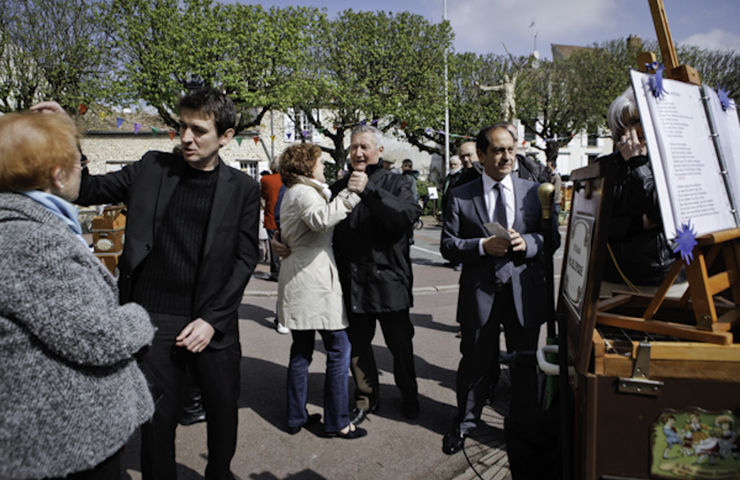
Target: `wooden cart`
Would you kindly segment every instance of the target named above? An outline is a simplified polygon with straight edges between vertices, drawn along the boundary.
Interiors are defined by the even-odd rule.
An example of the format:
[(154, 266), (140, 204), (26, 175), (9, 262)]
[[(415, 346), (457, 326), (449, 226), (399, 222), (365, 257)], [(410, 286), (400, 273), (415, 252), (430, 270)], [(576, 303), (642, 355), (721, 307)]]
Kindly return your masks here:
[[(687, 267), (690, 287), (683, 299), (667, 300), (664, 295), (674, 278), (669, 278), (655, 297), (626, 292), (599, 300), (599, 285), (606, 254), (606, 238), (611, 212), (610, 195), (613, 173), (597, 164), (573, 172), (574, 196), (565, 249), (563, 273), (558, 305), (559, 312), (566, 320), (569, 360), (574, 367), (571, 383), (575, 398), (572, 438), (572, 465), (575, 479), (658, 478), (740, 478), (740, 452), (736, 444), (740, 427), (740, 344), (734, 343), (732, 329), (736, 331), (740, 297), (737, 286), (740, 267), (740, 231), (726, 232), (713, 238), (702, 238), (694, 251), (694, 261)], [(710, 259), (723, 258), (726, 269), (710, 276)], [(690, 419), (701, 426), (690, 436)]]

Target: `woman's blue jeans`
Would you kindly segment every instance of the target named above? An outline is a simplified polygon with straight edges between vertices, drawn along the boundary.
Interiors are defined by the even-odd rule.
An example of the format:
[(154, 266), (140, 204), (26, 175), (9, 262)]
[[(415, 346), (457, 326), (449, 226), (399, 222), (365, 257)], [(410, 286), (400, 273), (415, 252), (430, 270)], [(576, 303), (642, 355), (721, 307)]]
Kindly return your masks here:
[(308, 386), (308, 369), (311, 362), (314, 346), (315, 332), (319, 333), (322, 338), (327, 355), (324, 388), (324, 415), (325, 431), (330, 432), (337, 432), (349, 425), (348, 388), (349, 369), (351, 348), (345, 329), (332, 331), (328, 330), (291, 330), (293, 342), (291, 346), (287, 382), (287, 414), (289, 427), (296, 427), (304, 425), (307, 419), (306, 405)]

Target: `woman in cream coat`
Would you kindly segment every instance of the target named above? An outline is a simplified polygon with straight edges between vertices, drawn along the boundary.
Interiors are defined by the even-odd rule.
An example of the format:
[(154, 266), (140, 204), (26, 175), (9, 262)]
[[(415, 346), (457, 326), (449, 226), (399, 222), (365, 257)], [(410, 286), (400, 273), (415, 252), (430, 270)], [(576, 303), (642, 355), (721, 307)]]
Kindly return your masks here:
[(348, 408), (348, 375), (351, 349), (346, 332), (348, 324), (342, 298), (342, 292), (331, 245), (334, 226), (344, 219), (358, 202), (368, 180), (364, 173), (356, 172), (346, 188), (332, 200), (323, 172), (324, 166), (320, 160), (321, 150), (313, 144), (296, 144), (285, 150), (280, 159), (280, 173), (287, 190), (283, 198), (280, 211), (280, 241), (289, 247), (291, 253), (282, 260), (279, 277), (278, 296), (278, 317), (291, 331), (293, 342), (291, 346), (287, 385), (288, 432), (292, 434), (298, 433), (303, 425), (319, 422), (320, 415), (308, 415), (305, 407), (308, 383), (308, 368), (312, 358), (316, 330), (321, 335), (327, 354), (324, 394), (324, 408), (325, 430), (327, 436), (349, 439), (363, 437), (367, 431), (350, 424)]

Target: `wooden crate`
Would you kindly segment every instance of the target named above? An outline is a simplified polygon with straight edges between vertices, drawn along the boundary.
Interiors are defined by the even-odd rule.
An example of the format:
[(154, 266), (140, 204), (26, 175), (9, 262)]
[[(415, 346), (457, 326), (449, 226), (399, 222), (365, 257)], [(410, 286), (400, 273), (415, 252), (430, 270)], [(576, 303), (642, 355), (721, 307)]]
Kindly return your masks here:
[(112, 274), (116, 271), (118, 260), (122, 252), (125, 238), (125, 228), (126, 218), (123, 213), (123, 206), (110, 206), (105, 208), (102, 215), (93, 218), (91, 231), (93, 238), (93, 244), (94, 252)]

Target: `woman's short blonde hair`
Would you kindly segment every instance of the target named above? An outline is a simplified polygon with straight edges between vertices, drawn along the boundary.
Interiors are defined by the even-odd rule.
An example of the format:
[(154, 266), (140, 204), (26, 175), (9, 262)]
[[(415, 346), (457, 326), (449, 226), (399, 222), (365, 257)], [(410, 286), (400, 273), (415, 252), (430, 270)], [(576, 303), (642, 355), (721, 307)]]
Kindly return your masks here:
[(282, 154), (279, 161), (279, 170), (283, 184), (288, 188), (298, 182), (297, 176), (312, 177), (314, 168), (321, 155), (321, 149), (316, 145), (309, 143), (302, 143), (289, 146)]
[(74, 168), (74, 162), (78, 161), (78, 131), (73, 120), (64, 113), (48, 113), (24, 112), (22, 113), (10, 113), (0, 117), (0, 190), (45, 190), (52, 186), (53, 170), (60, 166), (64, 172)]

